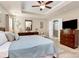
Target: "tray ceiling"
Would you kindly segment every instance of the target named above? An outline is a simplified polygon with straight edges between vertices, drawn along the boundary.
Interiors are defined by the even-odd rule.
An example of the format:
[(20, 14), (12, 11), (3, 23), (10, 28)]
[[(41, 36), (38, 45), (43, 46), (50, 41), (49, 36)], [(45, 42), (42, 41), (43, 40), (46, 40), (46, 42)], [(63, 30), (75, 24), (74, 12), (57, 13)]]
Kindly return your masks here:
[(44, 14), (51, 10), (54, 6), (58, 5), (58, 4), (62, 2), (60, 1), (55, 1), (52, 3), (48, 4), (48, 6), (53, 7), (50, 9), (46, 8), (41, 11), (40, 12), (40, 7), (32, 7), (32, 5), (39, 5), (37, 1), (25, 1), (27, 2), (22, 2), (22, 12), (24, 12), (29, 13), (27, 12), (31, 13)]

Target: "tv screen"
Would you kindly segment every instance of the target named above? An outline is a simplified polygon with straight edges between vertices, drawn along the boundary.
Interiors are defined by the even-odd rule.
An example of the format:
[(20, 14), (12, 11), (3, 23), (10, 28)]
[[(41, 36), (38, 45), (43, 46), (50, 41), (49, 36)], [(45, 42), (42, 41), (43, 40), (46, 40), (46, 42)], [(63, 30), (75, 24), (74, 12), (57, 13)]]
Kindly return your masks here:
[(67, 29), (68, 28), (73, 29), (77, 29), (77, 19), (73, 19), (75, 20), (65, 21), (63, 23), (63, 29)]

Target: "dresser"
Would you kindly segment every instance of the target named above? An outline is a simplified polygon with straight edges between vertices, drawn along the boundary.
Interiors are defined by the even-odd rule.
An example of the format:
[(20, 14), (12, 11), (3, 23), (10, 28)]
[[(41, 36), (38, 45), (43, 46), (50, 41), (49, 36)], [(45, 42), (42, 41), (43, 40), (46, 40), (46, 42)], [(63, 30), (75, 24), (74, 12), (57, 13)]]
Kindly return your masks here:
[(18, 35), (20, 36), (31, 35), (38, 35), (40, 33), (36, 32), (19, 32)]
[(74, 49), (78, 47), (78, 42), (79, 38), (78, 34), (79, 36), (79, 30), (75, 30), (71, 29), (67, 31), (61, 30), (60, 37), (60, 43), (66, 46), (70, 47)]

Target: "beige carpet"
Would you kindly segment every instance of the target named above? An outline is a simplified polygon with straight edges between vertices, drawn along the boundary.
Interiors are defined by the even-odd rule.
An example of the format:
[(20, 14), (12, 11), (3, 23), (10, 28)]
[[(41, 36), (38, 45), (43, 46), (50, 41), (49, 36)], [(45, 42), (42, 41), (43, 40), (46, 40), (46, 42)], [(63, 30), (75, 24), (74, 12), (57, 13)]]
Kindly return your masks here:
[(79, 58), (79, 47), (75, 49), (73, 49), (63, 45), (58, 45), (60, 46), (59, 53), (59, 58)]

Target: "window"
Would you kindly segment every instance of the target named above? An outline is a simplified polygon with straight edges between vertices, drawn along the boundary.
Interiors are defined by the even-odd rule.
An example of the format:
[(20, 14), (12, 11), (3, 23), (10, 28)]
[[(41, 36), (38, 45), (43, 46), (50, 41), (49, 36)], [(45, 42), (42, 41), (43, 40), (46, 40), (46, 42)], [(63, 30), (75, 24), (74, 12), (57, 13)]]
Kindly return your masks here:
[(9, 31), (13, 32), (14, 30), (14, 19), (13, 21), (12, 17), (9, 16)]

